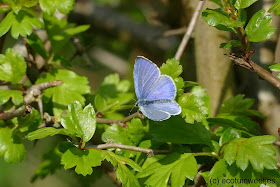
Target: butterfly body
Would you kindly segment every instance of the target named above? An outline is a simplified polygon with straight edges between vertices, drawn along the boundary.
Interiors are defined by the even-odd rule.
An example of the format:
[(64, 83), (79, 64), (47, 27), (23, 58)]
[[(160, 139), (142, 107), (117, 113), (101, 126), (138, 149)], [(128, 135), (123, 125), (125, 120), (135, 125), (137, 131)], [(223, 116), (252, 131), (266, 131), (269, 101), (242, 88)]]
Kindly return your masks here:
[(155, 121), (161, 121), (169, 118), (173, 115), (177, 115), (181, 113), (181, 108), (175, 100), (177, 89), (176, 91), (176, 86), (173, 80), (170, 76), (166, 75), (161, 75), (160, 70), (157, 65), (152, 62), (148, 59), (142, 56), (138, 56), (135, 63), (134, 68), (134, 76), (135, 90), (138, 101), (136, 104), (140, 110), (146, 117)]

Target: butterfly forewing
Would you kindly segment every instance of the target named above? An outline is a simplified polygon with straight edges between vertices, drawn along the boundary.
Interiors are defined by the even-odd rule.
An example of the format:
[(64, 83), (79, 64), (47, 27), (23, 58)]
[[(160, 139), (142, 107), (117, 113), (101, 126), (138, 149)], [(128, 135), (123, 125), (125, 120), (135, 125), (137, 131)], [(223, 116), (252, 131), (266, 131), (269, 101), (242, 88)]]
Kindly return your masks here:
[(148, 95), (148, 92), (149, 94), (151, 88), (160, 76), (160, 71), (158, 67), (153, 63), (144, 57), (140, 56), (136, 58), (136, 61), (134, 67), (134, 82), (136, 95), (138, 99), (139, 100), (144, 98), (144, 95)]
[(161, 75), (157, 81), (154, 84), (150, 90), (147, 95), (144, 96), (144, 99), (151, 101), (156, 100), (160, 100), (165, 99), (174, 100), (174, 99), (176, 95), (176, 87), (174, 82), (170, 76), (165, 75)]

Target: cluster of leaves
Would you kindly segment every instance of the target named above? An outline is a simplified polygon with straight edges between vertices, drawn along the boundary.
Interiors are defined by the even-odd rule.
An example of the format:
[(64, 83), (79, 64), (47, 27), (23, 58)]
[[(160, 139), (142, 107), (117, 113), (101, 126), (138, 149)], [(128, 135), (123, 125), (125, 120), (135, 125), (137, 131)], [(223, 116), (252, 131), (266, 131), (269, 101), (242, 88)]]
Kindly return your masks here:
[[(223, 48), (240, 47), (245, 54), (249, 52), (250, 42), (258, 42), (269, 39), (274, 32), (275, 32), (276, 28), (270, 25), (272, 19), (271, 15), (265, 15), (266, 11), (264, 10), (260, 10), (253, 15), (249, 21), (247, 19), (247, 15), (244, 9), (247, 8), (258, 0), (236, 0), (223, 1), (223, 3), (219, 0), (211, 0), (215, 3), (221, 7), (213, 10), (208, 8), (202, 12), (202, 17), (207, 24), (216, 28), (220, 30), (233, 32), (238, 36), (240, 40), (232, 40), (226, 43), (222, 43), (220, 47)], [(269, 10), (269, 12), (275, 11), (275, 15), (279, 15), (279, 1), (276, 1), (273, 5)], [(248, 24), (245, 26), (246, 22)]]
[[(99, 86), (95, 93), (91, 94), (87, 78), (65, 69), (59, 69), (57, 64), (64, 66), (71, 64), (68, 60), (60, 55), (60, 50), (69, 43), (70, 37), (86, 30), (88, 26), (76, 26), (54, 16), (55, 9), (66, 15), (73, 7), (74, 1), (46, 0), (26, 0), (22, 1), (12, 0), (2, 0), (9, 6), (0, 12), (6, 12), (6, 16), (0, 24), (0, 36), (10, 31), (13, 38), (23, 37), (36, 55), (41, 56), (45, 62), (45, 68), (34, 82), (41, 83), (56, 80), (62, 80), (63, 84), (55, 87), (46, 89), (43, 96), (44, 111), (55, 116), (56, 124), (40, 128), (43, 120), (39, 111), (35, 109), (24, 117), (16, 117), (10, 120), (0, 121), (0, 154), (8, 162), (16, 162), (24, 160), (26, 150), (22, 142), (23, 137), (31, 141), (42, 139), (49, 136), (60, 136), (64, 138), (57, 141), (57, 146), (42, 156), (43, 163), (35, 171), (32, 182), (53, 173), (62, 166), (66, 169), (74, 169), (76, 173), (84, 176), (92, 174), (93, 168), (100, 167), (104, 161), (111, 163), (116, 169), (116, 176), (122, 182), (123, 186), (180, 186), (192, 184), (196, 175), (201, 175), (210, 186), (218, 186), (210, 183), (213, 178), (226, 179), (243, 179), (247, 178), (258, 179), (268, 178), (275, 181), (274, 186), (280, 186), (280, 173), (277, 169), (275, 159), (276, 149), (272, 144), (276, 138), (272, 136), (260, 136), (255, 128), (258, 124), (251, 118), (264, 118), (262, 114), (251, 108), (255, 100), (246, 98), (242, 95), (237, 95), (224, 102), (217, 116), (211, 118), (210, 99), (205, 90), (197, 83), (184, 80), (180, 75), (183, 69), (179, 62), (174, 59), (168, 59), (160, 68), (162, 74), (167, 74), (173, 78), (177, 88), (177, 95), (176, 100), (182, 109), (182, 113), (167, 120), (160, 122), (135, 118), (126, 123), (126, 128), (116, 124), (106, 124), (98, 123), (97, 116), (115, 120), (124, 118), (134, 96), (130, 80), (120, 80), (118, 74), (107, 75)], [(5, 112), (15, 106), (19, 106), (24, 100), (25, 85), (18, 83), (26, 73), (28, 67), (23, 57), (16, 53), (11, 49), (7, 49), (5, 54), (0, 54), (0, 80), (9, 82), (16, 90), (0, 90), (0, 100), (1, 112)], [(213, 10), (208, 8), (202, 14), (204, 20), (210, 25), (222, 30), (238, 33), (245, 24), (246, 18), (244, 9), (256, 1), (250, 0), (244, 1), (227, 1), (223, 4), (219, 1), (214, 1), (223, 8)], [(264, 11), (259, 11), (251, 19), (241, 34), (241, 39), (245, 33), (249, 41), (254, 42), (266, 39), (275, 31), (269, 24), (272, 19), (268, 16), (264, 16)], [(130, 150), (112, 148), (107, 150), (98, 149), (95, 142), (114, 143), (144, 148), (171, 150), (172, 154), (158, 155), (150, 157), (143, 153)], [(45, 28), (51, 47), (50, 51), (45, 49), (44, 43), (31, 27)], [(32, 8), (36, 5), (40, 5), (42, 12), (42, 23)], [(211, 167), (210, 171), (202, 172), (198, 171), (198, 164), (207, 165)], [(252, 184), (245, 184), (241, 183), (234, 186), (252, 186)], [(270, 11), (277, 10), (277, 6), (273, 5)], [(278, 66), (271, 66), (276, 71), (280, 71)], [(191, 89), (185, 94), (185, 88)], [(32, 84), (28, 81), (26, 85)]]

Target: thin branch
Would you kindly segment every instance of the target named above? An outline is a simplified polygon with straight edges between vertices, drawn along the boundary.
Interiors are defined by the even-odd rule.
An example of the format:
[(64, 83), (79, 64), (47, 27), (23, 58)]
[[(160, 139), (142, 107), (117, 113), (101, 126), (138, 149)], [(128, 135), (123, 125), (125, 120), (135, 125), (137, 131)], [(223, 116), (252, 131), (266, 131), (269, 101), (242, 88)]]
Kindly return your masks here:
[(148, 154), (149, 157), (151, 157), (155, 155), (156, 154), (167, 154), (172, 152), (168, 150), (158, 150), (143, 148), (134, 146), (126, 145), (115, 143), (109, 143), (107, 144), (102, 144), (90, 146), (85, 147), (84, 149), (92, 149), (90, 148), (103, 149), (116, 148), (128, 150), (140, 152)]
[(175, 59), (177, 60), (181, 60), (180, 59), (187, 44), (196, 24), (199, 14), (199, 10), (201, 10), (203, 6), (206, 1), (207, 0), (202, 0), (204, 1), (199, 1), (195, 11), (190, 22), (186, 32), (175, 55)]
[(280, 80), (272, 74), (270, 73), (266, 70), (260, 66), (255, 63), (251, 60), (244, 58), (235, 56), (234, 54), (230, 54), (230, 55), (225, 54), (227, 57), (228, 55), (230, 59), (234, 61), (234, 63), (238, 65), (246, 68), (256, 73), (263, 79), (269, 82), (273, 85), (279, 89), (280, 89)]
[(35, 101), (38, 96), (42, 94), (42, 91), (48, 88), (54, 87), (62, 84), (63, 82), (59, 80), (53, 80), (55, 81), (46, 82), (38, 84), (33, 85), (27, 90), (27, 94), (24, 97), (24, 102), (27, 104), (29, 104)]
[(72, 56), (70, 61), (71, 61), (77, 56), (75, 55), (79, 55), (82, 56), (84, 60), (86, 65), (91, 66), (92, 66), (92, 64), (89, 56), (86, 52), (85, 48), (84, 47), (81, 43), (78, 37), (74, 36), (73, 35), (71, 39), (76, 49), (76, 53)]
[(14, 111), (10, 112), (8, 112), (0, 113), (0, 120), (6, 120), (11, 119), (18, 116), (23, 116), (23, 117), (27, 114), (31, 112), (32, 108), (31, 106), (27, 105), (26, 105), (24, 109), (18, 109)]
[(99, 118), (96, 119), (97, 123), (110, 124), (118, 124), (122, 126), (124, 126), (126, 125), (124, 124), (132, 119), (137, 117), (141, 119), (144, 119), (144, 115), (142, 114), (138, 111), (136, 113), (132, 114), (129, 116), (128, 116), (121, 120), (115, 120), (111, 119)]

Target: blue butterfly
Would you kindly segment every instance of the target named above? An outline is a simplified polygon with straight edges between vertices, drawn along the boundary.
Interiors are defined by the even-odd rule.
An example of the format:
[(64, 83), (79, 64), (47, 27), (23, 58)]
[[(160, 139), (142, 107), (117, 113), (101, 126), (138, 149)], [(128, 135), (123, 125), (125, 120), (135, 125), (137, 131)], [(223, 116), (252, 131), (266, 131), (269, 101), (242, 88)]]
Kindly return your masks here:
[(160, 69), (153, 62), (146, 58), (139, 55), (136, 59), (134, 67), (134, 82), (136, 95), (138, 99), (135, 106), (139, 106), (140, 111), (148, 118), (155, 121), (160, 121), (165, 120), (171, 117), (171, 115), (177, 115), (181, 113), (181, 108), (175, 100), (177, 89), (176, 91), (176, 86), (173, 80), (170, 76), (166, 75), (160, 75)]

